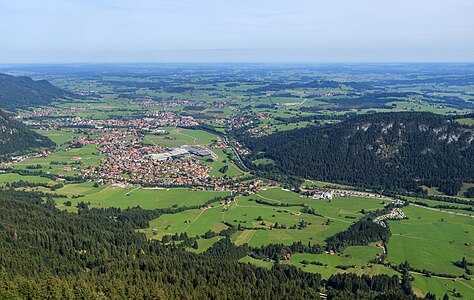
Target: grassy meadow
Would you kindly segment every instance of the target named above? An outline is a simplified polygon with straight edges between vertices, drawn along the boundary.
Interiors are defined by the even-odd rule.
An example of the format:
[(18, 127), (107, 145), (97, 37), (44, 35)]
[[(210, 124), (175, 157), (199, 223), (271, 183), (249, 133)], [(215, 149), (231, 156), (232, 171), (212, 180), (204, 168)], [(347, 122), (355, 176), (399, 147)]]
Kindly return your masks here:
[(415, 268), (420, 270), (425, 269), (438, 273), (451, 274), (459, 276), (464, 273), (463, 269), (456, 267), (453, 263), (461, 260), (463, 256), (470, 261), (474, 261), (474, 218), (469, 217), (457, 216), (412, 206), (403, 209), (409, 219), (397, 221), (390, 221), (389, 224), (392, 234), (388, 246), (388, 260), (393, 263), (398, 264), (407, 261)]
[[(161, 189), (151, 189), (131, 187), (124, 188), (107, 185), (95, 188), (91, 182), (77, 184), (70, 184), (61, 189), (57, 190), (57, 193), (64, 194), (71, 196), (76, 195), (85, 195), (74, 199), (69, 199), (72, 203), (72, 208), (80, 202), (90, 203), (89, 207), (117, 207), (122, 208), (135, 207), (139, 206), (144, 209), (167, 208), (174, 206), (180, 207), (187, 206), (200, 205), (207, 201), (216, 197), (229, 195), (231, 193), (225, 192), (203, 191), (193, 191), (183, 188)], [(60, 208), (64, 208), (61, 203), (57, 203)], [(62, 198), (56, 201), (61, 202)]]

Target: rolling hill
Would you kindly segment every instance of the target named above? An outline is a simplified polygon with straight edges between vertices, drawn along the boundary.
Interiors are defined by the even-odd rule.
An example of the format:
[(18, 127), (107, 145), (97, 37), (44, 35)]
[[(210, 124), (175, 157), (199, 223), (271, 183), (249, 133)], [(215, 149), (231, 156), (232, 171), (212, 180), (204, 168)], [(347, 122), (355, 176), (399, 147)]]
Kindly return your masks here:
[(8, 110), (22, 109), (30, 107), (35, 107), (49, 104), (57, 99), (61, 99), (73, 96), (73, 94), (56, 87), (47, 81), (45, 80), (34, 81), (29, 77), (24, 76), (16, 77), (0, 73), (0, 108)]
[(310, 127), (282, 132), (259, 138), (239, 137), (253, 152), (245, 158), (249, 165), (255, 160), (265, 158), (275, 161), (270, 164), (253, 165), (254, 170), (262, 174), (282, 176), (292, 175), (305, 178), (338, 182), (360, 186), (396, 191), (421, 191), (420, 186), (424, 185), (437, 188), (446, 195), (454, 195), (460, 190), (462, 182), (474, 182), (474, 128), (460, 124), (448, 117), (427, 113), (411, 113), (385, 113), (357, 116), (337, 124), (320, 127)]
[(7, 154), (23, 152), (31, 148), (38, 147), (49, 147), (54, 146), (54, 143), (48, 138), (32, 131), (28, 127), (21, 123), (8, 117), (4, 111), (0, 110), (0, 157)]

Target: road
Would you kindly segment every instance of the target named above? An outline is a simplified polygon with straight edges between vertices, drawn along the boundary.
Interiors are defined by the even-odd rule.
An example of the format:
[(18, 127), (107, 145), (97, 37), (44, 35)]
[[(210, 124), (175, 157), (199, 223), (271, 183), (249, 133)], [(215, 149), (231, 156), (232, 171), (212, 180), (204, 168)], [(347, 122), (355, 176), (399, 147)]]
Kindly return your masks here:
[(223, 140), (223, 142), (227, 147), (231, 148), (239, 161), (242, 167), (244, 167), (246, 170), (243, 171), (250, 171), (251, 169), (246, 166), (242, 160), (239, 154), (234, 147), (229, 144), (226, 137), (225, 136), (221, 136)]

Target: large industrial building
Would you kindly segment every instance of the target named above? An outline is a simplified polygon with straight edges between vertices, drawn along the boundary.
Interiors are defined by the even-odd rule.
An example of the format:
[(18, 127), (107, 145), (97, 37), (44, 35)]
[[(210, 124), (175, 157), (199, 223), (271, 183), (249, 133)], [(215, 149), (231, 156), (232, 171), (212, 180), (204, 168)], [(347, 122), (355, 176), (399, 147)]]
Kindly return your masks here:
[(212, 154), (209, 150), (197, 148), (198, 147), (189, 146), (185, 145), (180, 147), (174, 148), (170, 148), (168, 152), (153, 154), (150, 155), (150, 159), (161, 161), (163, 161), (169, 158), (182, 156), (187, 154), (191, 154), (193, 155), (202, 157), (211, 156)]

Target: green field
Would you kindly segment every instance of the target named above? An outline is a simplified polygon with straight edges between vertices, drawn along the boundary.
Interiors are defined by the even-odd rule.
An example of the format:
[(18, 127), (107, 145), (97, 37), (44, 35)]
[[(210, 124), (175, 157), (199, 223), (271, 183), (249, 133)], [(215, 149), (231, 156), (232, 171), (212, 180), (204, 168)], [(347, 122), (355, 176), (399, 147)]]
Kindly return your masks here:
[(474, 261), (474, 222), (474, 218), (450, 215), (446, 213), (438, 212), (412, 206), (403, 209), (409, 220), (394, 221), (388, 222), (392, 233), (388, 246), (388, 261), (398, 264), (406, 260), (414, 267), (418, 269), (426, 269), (438, 273), (446, 273), (460, 276), (465, 272), (461, 269), (453, 265), (453, 262), (459, 261), (462, 257), (466, 257), (470, 261)]
[(9, 183), (21, 181), (24, 181), (32, 183), (45, 183), (54, 182), (51, 179), (43, 177), (37, 176), (25, 176), (14, 173), (6, 173), (4, 174), (0, 174), (0, 184), (5, 183)]
[[(229, 155), (233, 157), (232, 153), (230, 149), (226, 149), (226, 153), (224, 153), (224, 149), (211, 149), (211, 151), (215, 153), (217, 157), (215, 158), (213, 162), (204, 162), (212, 167), (212, 168), (209, 174), (212, 176), (216, 177), (231, 176), (229, 177), (236, 176), (240, 176), (245, 173), (235, 165), (228, 156)], [(229, 167), (225, 173), (218, 170), (225, 166)]]
[(191, 247), (188, 247), (187, 250), (188, 251), (195, 253), (201, 253), (208, 249), (210, 247), (220, 239), (223, 237), (217, 236), (209, 239), (202, 239), (202, 238), (197, 240), (198, 245), (198, 249), (195, 249)]
[(213, 140), (219, 139), (219, 137), (205, 131), (199, 130), (187, 129), (172, 127), (164, 127), (163, 129), (168, 131), (170, 133), (166, 135), (159, 135), (149, 134), (145, 136), (145, 142), (148, 142), (152, 144), (160, 145), (168, 147), (175, 147), (185, 145), (210, 145)]
[(343, 185), (332, 183), (321, 181), (305, 180), (302, 185), (302, 187), (318, 187), (327, 188), (346, 189), (351, 189), (351, 187), (346, 185)]
[[(262, 230), (246, 230), (241, 232), (237, 232), (233, 237), (237, 244), (247, 243), (252, 246), (258, 246), (270, 243), (278, 243), (291, 244), (292, 242), (302, 240), (305, 244), (309, 241), (323, 243), (324, 239), (348, 227), (352, 223), (348, 221), (337, 221), (333, 222), (329, 225), (324, 225), (327, 219), (322, 217), (305, 214), (300, 214), (301, 206), (291, 206), (282, 208), (265, 205), (250, 201), (253, 197), (239, 197), (236, 204), (231, 205), (228, 210), (223, 216), (226, 221), (236, 226), (239, 224), (244, 227), (257, 227), (268, 228), (276, 223), (289, 227), (297, 224), (303, 220), (309, 224), (305, 229), (284, 229)], [(261, 216), (266, 225), (261, 225), (261, 221), (256, 220)]]
[[(186, 232), (190, 236), (201, 235), (210, 230), (217, 232), (227, 228), (227, 226), (218, 221), (221, 216), (221, 206), (215, 205), (214, 207), (203, 210), (198, 209), (185, 211), (181, 213), (175, 214), (164, 215), (150, 222), (150, 228), (143, 230), (150, 238), (160, 238), (165, 235), (173, 235), (171, 234)], [(152, 237), (150, 229), (152, 229), (157, 229), (158, 233), (156, 236)]]
[(62, 130), (37, 130), (38, 133), (44, 135), (48, 137), (59, 146), (60, 146), (71, 140), (76, 137), (81, 136), (78, 134), (69, 132)]
[[(292, 255), (291, 259), (287, 263), (297, 266), (308, 272), (316, 273), (320, 273), (324, 278), (328, 278), (331, 274), (338, 273), (351, 273), (373, 275), (381, 273), (391, 275), (398, 274), (398, 273), (384, 266), (380, 265), (369, 264), (368, 261), (376, 257), (376, 253), (382, 253), (381, 249), (376, 247), (374, 243), (367, 246), (353, 246), (346, 249), (343, 254), (329, 255), (331, 254), (315, 254), (299, 253)], [(301, 263), (305, 260), (311, 262), (318, 262), (323, 264), (323, 266)], [(353, 265), (356, 267), (343, 270), (335, 266), (351, 266)]]
[[(192, 191), (184, 188), (162, 189), (148, 189), (132, 187), (124, 188), (109, 186), (103, 186), (98, 188), (94, 188), (91, 183), (83, 183), (81, 184), (70, 184), (61, 189), (57, 190), (57, 193), (69, 195), (84, 195), (86, 196), (74, 199), (69, 199), (72, 203), (73, 208), (79, 202), (83, 202), (90, 203), (90, 207), (116, 207), (123, 208), (139, 206), (144, 209), (167, 208), (176, 205), (180, 207), (187, 206), (199, 205), (215, 197), (224, 196), (231, 194), (227, 192), (201, 191)], [(60, 208), (65, 208), (60, 205), (63, 203), (58, 203)], [(56, 201), (59, 202), (63, 201), (63, 198)]]
[(453, 292), (452, 294), (453, 289), (461, 293), (463, 297), (461, 299), (473, 299), (472, 295), (474, 295), (474, 281), (471, 280), (457, 279), (456, 280), (444, 278), (435, 278), (433, 277), (429, 278), (423, 275), (415, 274), (412, 273), (414, 280), (412, 283), (413, 289), (416, 295), (420, 296), (424, 296), (428, 292), (435, 293), (439, 299), (446, 293), (452, 299), (460, 299), (453, 296)]
[(435, 209), (446, 212), (446, 211), (450, 212), (454, 212), (466, 215), (474, 215), (473, 211), (466, 210), (462, 208), (471, 208), (471, 206), (466, 204), (452, 203), (433, 200), (427, 199), (422, 199), (410, 197), (407, 197), (408, 200), (414, 202), (419, 202), (427, 204), (428, 206), (432, 207), (440, 205), (446, 205), (451, 206), (456, 208), (435, 208)]
[[(99, 154), (96, 145), (88, 145), (81, 148), (75, 148), (67, 150), (59, 150), (46, 157), (38, 158), (33, 158), (27, 159), (13, 165), (15, 169), (26, 170), (28, 165), (35, 165), (39, 164), (43, 167), (40, 170), (54, 174), (75, 175), (80, 172), (76, 170), (64, 170), (65, 167), (76, 168), (87, 166), (96, 166), (100, 163), (100, 159), (105, 156)], [(55, 162), (58, 164), (51, 164), (51, 162)]]
[[(363, 216), (360, 212), (361, 208), (372, 209), (383, 207), (378, 200), (354, 197), (350, 198), (335, 198), (331, 202), (301, 198), (298, 194), (275, 188), (262, 191), (255, 195), (237, 197), (236, 201), (225, 207), (217, 203), (207, 211), (193, 210), (171, 215), (164, 215), (150, 223), (150, 228), (158, 229), (158, 237), (168, 234), (187, 232), (191, 236), (204, 233), (209, 230), (218, 231), (223, 230), (222, 222), (227, 222), (235, 226), (239, 225), (245, 228), (263, 228), (267, 230), (258, 230), (248, 229), (236, 232), (232, 237), (236, 244), (242, 244), (247, 243), (252, 246), (259, 246), (271, 243), (279, 243), (290, 244), (296, 241), (319, 243), (324, 243), (324, 239), (350, 226), (354, 220)], [(316, 209), (317, 212), (321, 213), (324, 217), (300, 213), (302, 206), (277, 207), (256, 203), (254, 199), (261, 199), (269, 201), (299, 204), (304, 203)], [(297, 225), (303, 220), (308, 224), (306, 228), (300, 229), (289, 229), (290, 226)], [(285, 225), (288, 229), (270, 229), (276, 224)], [(263, 220), (264, 226), (261, 221), (257, 221), (260, 216)], [(331, 221), (329, 225), (325, 225), (328, 219)], [(185, 221), (194, 221), (186, 224)]]
[(273, 265), (273, 263), (261, 260), (256, 259), (248, 256), (245, 257), (239, 260), (242, 263), (249, 263), (263, 268), (270, 269)]
[[(164, 215), (150, 222), (150, 227), (142, 230), (151, 238), (160, 238), (164, 235), (186, 232), (190, 236), (202, 235), (209, 230), (218, 232), (226, 228), (222, 221), (229, 222), (235, 226), (267, 228), (265, 230), (256, 230), (246, 229), (235, 233), (231, 238), (237, 245), (248, 244), (256, 247), (272, 243), (290, 244), (295, 241), (322, 243), (328, 237), (347, 228), (354, 220), (345, 218), (348, 216), (358, 218), (362, 216), (360, 209), (370, 210), (383, 207), (379, 199), (362, 198), (358, 197), (336, 198), (330, 201), (301, 198), (298, 194), (275, 188), (262, 191), (255, 195), (238, 197), (236, 202), (232, 203), (224, 210), (222, 205), (215, 203), (212, 208), (205, 210), (193, 210), (171, 215)], [(392, 234), (388, 247), (388, 262), (398, 264), (408, 260), (412, 267), (419, 269), (425, 269), (438, 273), (447, 273), (461, 276), (464, 271), (452, 264), (464, 256), (470, 261), (474, 260), (474, 248), (463, 243), (473, 243), (474, 219), (446, 214), (410, 206), (403, 209), (410, 219), (389, 222)], [(367, 246), (348, 247), (344, 252), (333, 256), (326, 254), (294, 254), (291, 260), (287, 262), (309, 272), (321, 273), (326, 278), (336, 272), (352, 272), (371, 275), (383, 273), (391, 275), (398, 273), (387, 267), (367, 263), (382, 251), (373, 243)], [(426, 292), (432, 287), (437, 291), (445, 291), (443, 282), (448, 279), (427, 278), (416, 275), (414, 285), (419, 293)], [(271, 202), (280, 202), (297, 204), (304, 203), (316, 209), (323, 217), (304, 214), (297, 215), (301, 208), (300, 206), (276, 207), (255, 203), (258, 198)], [(451, 284), (465, 295), (472, 286), (464, 281)], [(198, 251), (203, 251), (218, 239), (204, 240), (200, 238)], [(253, 259), (248, 257), (241, 260), (268, 268), (272, 263)], [(290, 226), (298, 224), (302, 219), (310, 225), (303, 229), (289, 229)], [(304, 260), (320, 262), (328, 266), (322, 266), (300, 263)], [(287, 229), (269, 229), (276, 223), (286, 225)], [(345, 271), (334, 267), (338, 265), (356, 265)], [(327, 219), (332, 219), (330, 225), (323, 225)], [(152, 229), (157, 229), (158, 235), (152, 235)], [(257, 221), (260, 216), (264, 223)]]
[(255, 196), (264, 200), (271, 201), (289, 203), (303, 203), (315, 209), (317, 213), (321, 214), (325, 217), (331, 218), (332, 220), (350, 224), (353, 222), (345, 217), (356, 217), (357, 219), (363, 216), (361, 212), (362, 208), (367, 211), (384, 208), (380, 199), (360, 197), (335, 197), (334, 199), (330, 200), (313, 199), (302, 197), (297, 193), (276, 188), (272, 188), (259, 192), (257, 196)]
[(461, 124), (465, 125), (474, 126), (474, 118), (463, 118), (455, 120)]

